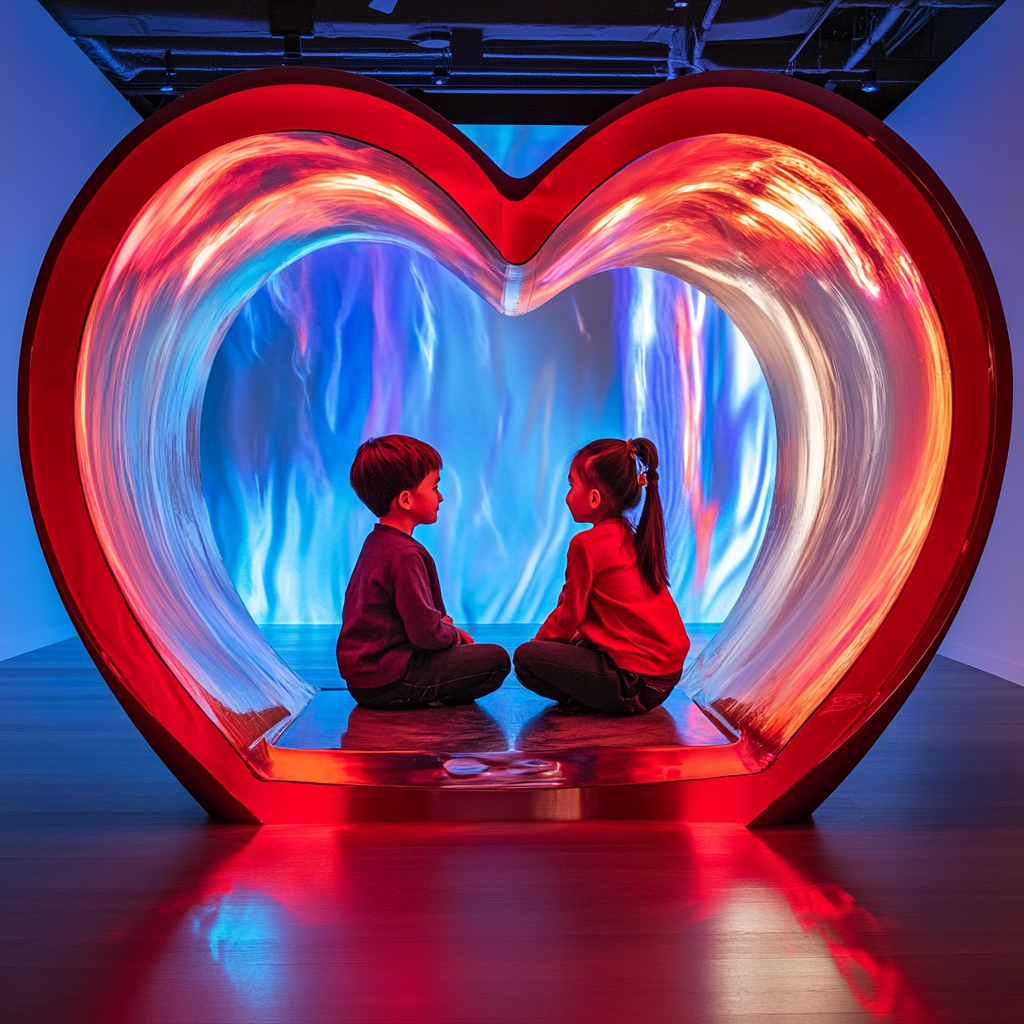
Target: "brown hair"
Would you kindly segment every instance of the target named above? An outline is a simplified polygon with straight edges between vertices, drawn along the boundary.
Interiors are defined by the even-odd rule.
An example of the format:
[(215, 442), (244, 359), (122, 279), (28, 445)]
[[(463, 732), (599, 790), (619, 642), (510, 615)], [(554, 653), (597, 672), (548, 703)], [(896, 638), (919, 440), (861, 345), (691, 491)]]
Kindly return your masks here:
[(646, 485), (647, 496), (635, 534), (638, 567), (644, 579), (654, 592), (658, 592), (669, 584), (667, 565), (664, 517), (658, 487), (658, 453), (655, 444), (644, 437), (626, 440), (608, 438), (593, 441), (581, 448), (573, 457), (572, 466), (583, 479), (599, 489), (618, 515), (639, 505)]
[(442, 461), (438, 452), (430, 445), (410, 436), (395, 434), (367, 440), (357, 450), (350, 472), (350, 483), (361, 501), (380, 519), (390, 511), (392, 502), (402, 491), (414, 489), (432, 472), (442, 469)]

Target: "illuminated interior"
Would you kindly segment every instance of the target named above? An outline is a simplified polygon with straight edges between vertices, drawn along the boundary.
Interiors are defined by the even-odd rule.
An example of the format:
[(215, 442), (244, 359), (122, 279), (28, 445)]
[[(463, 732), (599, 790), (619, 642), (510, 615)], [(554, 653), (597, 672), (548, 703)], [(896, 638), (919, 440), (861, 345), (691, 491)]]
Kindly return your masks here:
[[(92, 520), (114, 574), (143, 629), (184, 686), (241, 751), (280, 732), (315, 694), (269, 647), (235, 588), (219, 551), (203, 495), (200, 449), (203, 398), (215, 355), (238, 313), (275, 273), (338, 242), (405, 249), (456, 277), (499, 312), (516, 316), (539, 310), (561, 293), (609, 270), (632, 282), (654, 279), (635, 267), (674, 276), (690, 309), (695, 288), (719, 305), (754, 351), (770, 395), (777, 445), (774, 492), (761, 546), (725, 622), (703, 654), (686, 668), (683, 686), (694, 702), (747, 740), (747, 770), (766, 764), (838, 683), (891, 607), (921, 549), (939, 496), (950, 435), (950, 382), (942, 326), (922, 280), (900, 240), (861, 192), (811, 156), (762, 140), (720, 134), (673, 144), (635, 162), (587, 197), (525, 266), (508, 265), (448, 197), (405, 163), (379, 149), (318, 133), (282, 133), (251, 138), (213, 150), (169, 180), (136, 219), (103, 277), (84, 334), (77, 379), (77, 437), (81, 472)], [(686, 410), (684, 380), (674, 398)]]
[(661, 493), (666, 515), (672, 591), (686, 623), (722, 623), (743, 588), (767, 525), (775, 471), (774, 419), (766, 382), (750, 347), (721, 310), (688, 284), (664, 273), (627, 267), (579, 281), (524, 317), (505, 317), (431, 259), (396, 245), (357, 243), (317, 250), (273, 277), (249, 300), (232, 324), (218, 352), (204, 398), (201, 449), (203, 487), (213, 531), (233, 583), (257, 624), (340, 624), (345, 586), (373, 520), (347, 482), (353, 453), (365, 437), (397, 432), (427, 438), (442, 454), (444, 503), (438, 525), (416, 531), (437, 562), (446, 608), (459, 623), (539, 623), (558, 600), (569, 537), (577, 530), (563, 503), (569, 455), (593, 437), (647, 436), (655, 440), (661, 454)]

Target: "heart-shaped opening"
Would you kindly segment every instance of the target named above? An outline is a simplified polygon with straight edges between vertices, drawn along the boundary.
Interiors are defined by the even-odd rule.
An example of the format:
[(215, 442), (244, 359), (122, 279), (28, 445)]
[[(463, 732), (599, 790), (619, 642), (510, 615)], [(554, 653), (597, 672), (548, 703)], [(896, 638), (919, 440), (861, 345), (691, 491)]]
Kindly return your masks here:
[[(265, 737), (298, 715), (314, 693), (267, 645), (231, 583), (212, 535), (199, 474), (199, 430), (204, 389), (217, 348), (237, 311), (272, 274), (315, 249), (346, 240), (395, 242), (431, 256), (505, 314), (526, 313), (577, 281), (616, 267), (647, 267), (677, 276), (713, 298), (735, 322), (757, 355), (771, 394), (779, 443), (775, 495), (765, 538), (744, 590), (712, 643), (684, 674), (687, 694), (739, 735), (744, 752), (736, 771), (756, 769), (771, 759), (839, 682), (891, 608), (922, 547), (937, 504), (949, 445), (952, 396), (944, 335), (935, 307), (905, 247), (878, 211), (852, 184), (822, 162), (777, 142), (718, 134), (672, 144), (634, 162), (580, 203), (527, 264), (508, 265), (455, 203), (424, 176), (385, 151), (322, 133), (290, 132), (251, 137), (213, 150), (174, 176), (149, 202), (127, 232), (96, 293), (83, 337), (75, 389), (80, 473), (96, 533), (135, 616), (176, 677), (242, 753), (274, 775)], [(307, 778), (323, 778), (304, 762)]]
[(498, 312), (432, 259), (395, 244), (354, 243), (317, 250), (273, 276), (242, 309), (228, 331), (214, 362), (204, 400), (201, 447), (203, 487), (213, 531), (230, 576), (257, 624), (339, 624), (347, 580), (374, 520), (347, 480), (354, 451), (366, 437), (402, 432), (426, 439), (444, 455), (443, 504), (438, 525), (415, 532), (436, 560), (447, 609), (459, 624), (538, 624), (556, 603), (563, 580), (566, 545), (576, 531), (564, 503), (569, 456), (594, 437), (647, 436), (658, 445), (662, 466), (660, 492), (666, 518), (670, 587), (685, 622), (703, 627), (723, 622), (746, 582), (766, 525), (775, 481), (774, 417), (766, 383), (749, 345), (722, 310), (690, 285), (662, 272), (626, 267), (580, 281), (520, 318)]

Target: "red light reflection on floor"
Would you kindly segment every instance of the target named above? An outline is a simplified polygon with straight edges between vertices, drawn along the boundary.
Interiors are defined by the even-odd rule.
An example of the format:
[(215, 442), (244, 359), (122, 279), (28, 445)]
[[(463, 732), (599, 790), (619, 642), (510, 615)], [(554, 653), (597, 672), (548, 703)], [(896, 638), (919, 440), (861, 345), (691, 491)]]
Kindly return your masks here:
[[(389, 1020), (715, 1020), (760, 1013), (832, 1015), (915, 1024), (929, 1019), (891, 952), (881, 923), (836, 883), (809, 879), (748, 830), (730, 826), (416, 826), (226, 829), (225, 856), (112, 936), (117, 976), (102, 980), (89, 1021), (120, 1022)], [(645, 870), (630, 871), (640, 856)]]

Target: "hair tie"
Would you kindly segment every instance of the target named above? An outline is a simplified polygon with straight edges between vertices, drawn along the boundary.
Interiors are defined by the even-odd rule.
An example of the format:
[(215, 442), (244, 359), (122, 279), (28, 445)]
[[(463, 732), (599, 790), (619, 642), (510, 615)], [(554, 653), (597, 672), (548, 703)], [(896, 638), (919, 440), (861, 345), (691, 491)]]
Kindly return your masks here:
[(627, 455), (633, 459), (636, 465), (637, 479), (638, 484), (641, 488), (647, 486), (648, 482), (647, 472), (641, 469), (642, 462), (636, 452), (634, 443), (631, 439), (626, 441), (626, 445)]

